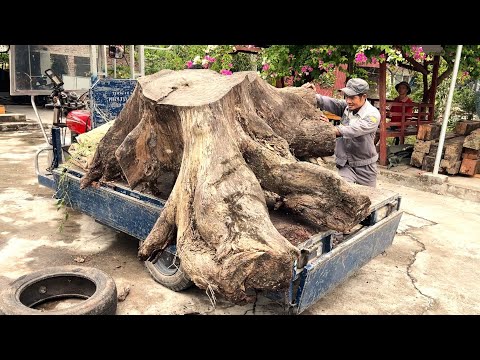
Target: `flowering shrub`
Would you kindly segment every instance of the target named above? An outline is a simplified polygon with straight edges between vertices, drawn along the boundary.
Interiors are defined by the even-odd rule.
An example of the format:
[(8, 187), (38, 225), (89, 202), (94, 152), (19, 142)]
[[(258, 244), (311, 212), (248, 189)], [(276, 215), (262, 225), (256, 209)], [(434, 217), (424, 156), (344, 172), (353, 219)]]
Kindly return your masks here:
[(414, 58), (414, 60), (419, 61), (425, 60), (427, 56), (426, 55), (423, 51), (423, 49), (424, 48), (413, 45), (410, 50), (410, 51), (407, 52), (410, 56)]
[[(281, 79), (286, 86), (298, 86), (306, 82), (311, 81), (318, 83), (323, 87), (332, 87), (335, 80), (335, 71), (340, 64), (349, 65), (338, 69), (346, 72), (348, 77), (365, 77), (366, 72), (360, 65), (381, 63), (386, 61), (393, 65), (401, 63), (424, 67), (428, 67), (427, 73), (431, 76), (431, 67), (433, 56), (425, 52), (422, 46), (415, 45), (273, 45), (262, 50), (258, 57), (256, 68), (260, 76), (272, 84), (276, 84)], [(146, 60), (150, 60), (146, 66), (147, 73), (152, 73), (161, 69), (202, 68), (208, 68), (228, 76), (235, 71), (252, 70), (252, 57), (248, 54), (240, 54), (232, 55), (232, 45), (175, 45), (172, 50), (158, 53), (146, 51)], [(480, 45), (466, 45), (463, 47), (460, 77), (463, 81), (480, 78)], [(452, 71), (455, 55), (456, 45), (445, 45), (442, 57), (442, 67), (445, 71), (439, 73), (439, 82), (445, 80)]]
[(335, 80), (334, 72), (336, 67), (333, 55), (335, 51), (335, 47), (328, 46), (319, 48), (304, 46), (285, 46), (275, 45), (263, 50), (263, 52), (260, 75), (272, 84), (275, 84), (279, 78), (283, 78), (285, 86), (298, 86), (309, 81), (314, 81), (324, 87), (332, 87)]
[[(323, 87), (333, 86), (334, 72), (338, 65), (343, 64), (348, 65), (347, 69), (340, 66), (339, 71), (345, 71), (348, 77), (366, 77), (366, 71), (361, 65), (382, 63), (386, 61), (392, 66), (402, 63), (419, 68), (424, 68), (426, 75), (431, 77), (433, 55), (427, 54), (421, 45), (307, 45), (303, 46), (291, 45), (275, 45), (265, 49), (262, 53), (262, 61), (259, 65), (260, 75), (272, 84), (277, 84), (279, 79), (283, 78), (285, 86), (297, 86), (309, 81), (317, 82)], [(480, 45), (466, 45), (463, 47), (460, 77), (461, 81), (480, 78)], [(443, 71), (439, 72), (438, 82), (447, 79), (453, 68), (456, 49), (456, 45), (443, 45), (444, 52), (441, 54)]]
[(219, 72), (223, 75), (231, 75), (233, 66), (233, 59), (232, 54), (228, 53), (232, 51), (232, 46), (207, 45), (204, 49), (204, 55), (199, 55), (195, 56), (192, 60), (188, 60), (185, 64), (186, 68), (198, 68), (211, 69)]
[(360, 64), (366, 64), (368, 60), (368, 57), (362, 52), (360, 52), (356, 54), (355, 59), (355, 63)]

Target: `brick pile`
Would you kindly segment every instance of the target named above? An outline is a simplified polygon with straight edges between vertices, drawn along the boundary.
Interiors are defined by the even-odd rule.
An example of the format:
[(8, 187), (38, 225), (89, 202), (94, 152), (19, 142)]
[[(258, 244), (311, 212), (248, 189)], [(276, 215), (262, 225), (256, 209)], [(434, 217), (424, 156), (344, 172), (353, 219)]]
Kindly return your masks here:
[[(480, 121), (462, 121), (457, 123), (454, 132), (448, 133), (446, 135), (441, 158), (439, 171), (451, 175), (459, 173), (466, 175), (473, 176), (480, 173)], [(417, 138), (411, 158), (411, 165), (426, 171), (433, 171), (436, 155), (438, 150), (439, 138), (441, 127), (436, 124), (422, 124), (419, 128)]]

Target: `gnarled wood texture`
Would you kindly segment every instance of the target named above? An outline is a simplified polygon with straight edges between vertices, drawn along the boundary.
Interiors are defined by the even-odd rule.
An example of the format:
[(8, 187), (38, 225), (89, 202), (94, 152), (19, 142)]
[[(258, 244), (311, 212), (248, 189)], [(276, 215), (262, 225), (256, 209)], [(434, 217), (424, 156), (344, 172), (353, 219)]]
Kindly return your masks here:
[(366, 216), (370, 202), (368, 197), (359, 193), (332, 171), (300, 159), (333, 154), (335, 139), (333, 125), (319, 120), (319, 110), (315, 108), (314, 93), (304, 89), (275, 89), (252, 72), (242, 72), (226, 76), (207, 70), (190, 70), (176, 71), (164, 70), (153, 75), (140, 78), (137, 87), (116, 121), (99, 145), (92, 167), (80, 183), (84, 187), (97, 180), (106, 181), (123, 177), (132, 188), (140, 184), (149, 187), (155, 194), (168, 194), (166, 205), (151, 233), (139, 249), (140, 259), (152, 258), (169, 244), (176, 242), (185, 273), (199, 286), (221, 294), (233, 302), (251, 300), (251, 289), (273, 290), (287, 287), (291, 276), (292, 266), (300, 252), (278, 232), (271, 222), (266, 204), (265, 193), (275, 196), (277, 211), (286, 210), (313, 226), (325, 226), (342, 231), (350, 229)]

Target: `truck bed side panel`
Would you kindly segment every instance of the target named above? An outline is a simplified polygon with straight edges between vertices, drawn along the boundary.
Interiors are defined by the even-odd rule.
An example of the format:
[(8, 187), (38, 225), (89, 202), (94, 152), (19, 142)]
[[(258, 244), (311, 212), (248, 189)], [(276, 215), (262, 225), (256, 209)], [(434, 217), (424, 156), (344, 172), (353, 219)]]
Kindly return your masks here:
[(118, 190), (114, 190), (104, 186), (97, 188), (90, 186), (84, 189), (80, 189), (80, 182), (78, 178), (68, 173), (67, 179), (60, 181), (58, 177), (55, 179), (59, 185), (56, 197), (61, 198), (66, 189), (68, 195), (65, 197), (66, 205), (70, 206), (77, 210), (89, 215), (101, 223), (128, 234), (137, 238), (143, 240), (147, 237), (154, 225), (161, 212), (163, 207), (154, 205), (133, 196), (141, 196), (135, 192), (131, 192), (131, 196), (120, 193)]
[(305, 266), (302, 274), (302, 278), (297, 297), (297, 307), (296, 312), (300, 313), (313, 304), (330, 290), (343, 281), (352, 273), (361, 267), (389, 247), (393, 241), (398, 226), (402, 215), (402, 211), (396, 211), (395, 213), (349, 239), (330, 252), (321, 256)]

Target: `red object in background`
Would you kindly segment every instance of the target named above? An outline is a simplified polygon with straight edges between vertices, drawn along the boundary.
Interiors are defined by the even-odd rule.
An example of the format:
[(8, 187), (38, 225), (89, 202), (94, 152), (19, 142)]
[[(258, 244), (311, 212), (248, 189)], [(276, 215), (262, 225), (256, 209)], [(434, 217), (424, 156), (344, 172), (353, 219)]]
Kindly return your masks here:
[[(344, 71), (339, 70), (338, 66), (335, 70), (335, 83), (332, 90), (332, 88), (321, 88), (317, 83), (316, 88), (317, 93), (326, 96), (334, 97), (334, 92), (336, 93), (338, 89), (345, 87), (346, 81), (346, 75)], [(346, 69), (346, 65), (339, 65), (344, 69)]]
[[(334, 87), (335, 90), (337, 90), (345, 87), (346, 83), (346, 73), (338, 68), (335, 71), (336, 79)], [(339, 65), (345, 70), (346, 70), (347, 65)]]
[(69, 130), (77, 134), (82, 134), (86, 132), (91, 130), (91, 124), (90, 111), (86, 110), (73, 110), (68, 113), (66, 119), (66, 124)]
[[(405, 120), (407, 121), (411, 120), (411, 116), (413, 113), (413, 105), (409, 106), (405, 104)], [(395, 112), (402, 113), (402, 106), (398, 105), (392, 105), (390, 109), (391, 113)], [(391, 122), (401, 122), (402, 120), (402, 115), (392, 115), (391, 118)], [(406, 104), (414, 102), (408, 97), (407, 96), (407, 100), (404, 103)], [(397, 102), (403, 102), (397, 97), (392, 101)]]

